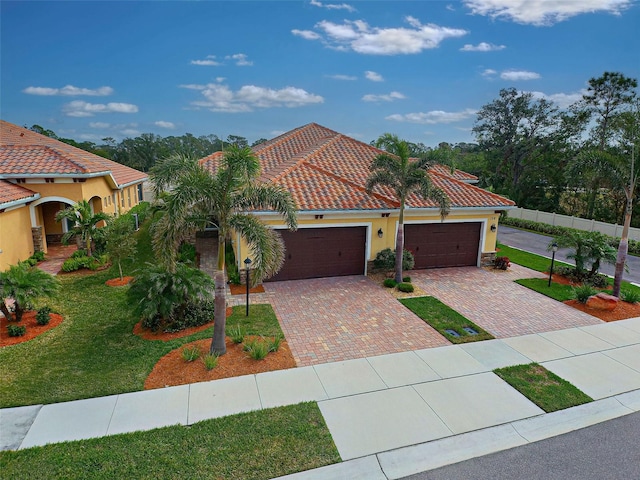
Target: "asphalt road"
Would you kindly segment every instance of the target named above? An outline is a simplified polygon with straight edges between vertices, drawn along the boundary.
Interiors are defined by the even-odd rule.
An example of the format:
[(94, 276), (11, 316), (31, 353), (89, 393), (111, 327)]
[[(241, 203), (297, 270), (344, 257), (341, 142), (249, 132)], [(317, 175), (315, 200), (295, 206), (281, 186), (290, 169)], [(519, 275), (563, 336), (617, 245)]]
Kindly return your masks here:
[(496, 453), (407, 477), (403, 480), (450, 480), (471, 479), (512, 480), (516, 479), (537, 480), (623, 480), (640, 479), (640, 411), (632, 414), (569, 433), (505, 451)]
[[(551, 258), (551, 252), (547, 250), (548, 245), (552, 242), (552, 237), (517, 229), (504, 226), (500, 226), (498, 232), (498, 241), (502, 244)], [(631, 282), (636, 284), (640, 284), (640, 257), (628, 255), (627, 260), (628, 271), (623, 274), (623, 280)], [(559, 249), (556, 255), (555, 259), (574, 265), (573, 261), (569, 260), (566, 256), (572, 250), (566, 249)], [(600, 269), (601, 273), (612, 276), (614, 275), (614, 265), (603, 264)]]

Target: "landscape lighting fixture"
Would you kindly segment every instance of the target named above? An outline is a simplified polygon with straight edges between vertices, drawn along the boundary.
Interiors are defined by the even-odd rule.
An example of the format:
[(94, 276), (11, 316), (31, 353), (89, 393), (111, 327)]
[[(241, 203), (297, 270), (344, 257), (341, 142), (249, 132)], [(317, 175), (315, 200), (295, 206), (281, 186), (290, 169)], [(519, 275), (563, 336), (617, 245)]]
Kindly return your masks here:
[(377, 232), (378, 237), (381, 238), (383, 237), (383, 231), (381, 227)]

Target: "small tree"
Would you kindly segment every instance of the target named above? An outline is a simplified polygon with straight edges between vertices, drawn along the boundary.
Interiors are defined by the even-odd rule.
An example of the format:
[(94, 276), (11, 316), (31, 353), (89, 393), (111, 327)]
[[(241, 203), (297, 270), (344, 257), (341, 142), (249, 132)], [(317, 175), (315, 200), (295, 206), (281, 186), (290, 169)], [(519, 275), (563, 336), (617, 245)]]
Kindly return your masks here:
[(97, 224), (110, 219), (109, 215), (103, 212), (93, 213), (90, 203), (85, 200), (81, 200), (74, 205), (58, 212), (55, 217), (56, 221), (68, 220), (74, 224), (62, 237), (62, 243), (67, 244), (71, 238), (79, 236), (85, 245), (88, 256), (91, 256), (91, 242), (98, 228)]
[[(561, 248), (571, 248), (573, 251), (566, 256), (575, 261), (575, 276), (579, 279), (597, 276), (602, 261), (613, 264), (616, 260), (616, 250), (608, 244), (607, 237), (599, 232), (583, 232), (575, 230), (569, 230), (561, 235), (554, 237), (553, 242), (547, 247), (550, 251), (554, 242)], [(587, 270), (589, 262), (591, 264), (589, 272)]]
[(58, 282), (53, 276), (35, 267), (30, 266), (24, 262), (21, 262), (16, 265), (12, 265), (6, 272), (0, 272), (0, 310), (8, 320), (12, 319), (11, 313), (7, 303), (7, 299), (13, 300), (14, 304), (15, 321), (19, 322), (32, 301), (39, 297), (49, 297), (56, 293), (58, 288)]
[(123, 278), (123, 273), (121, 264), (123, 260), (133, 257), (136, 253), (137, 243), (134, 234), (134, 229), (133, 220), (128, 214), (117, 218), (110, 222), (106, 228), (106, 250), (113, 262), (117, 263), (121, 281)]

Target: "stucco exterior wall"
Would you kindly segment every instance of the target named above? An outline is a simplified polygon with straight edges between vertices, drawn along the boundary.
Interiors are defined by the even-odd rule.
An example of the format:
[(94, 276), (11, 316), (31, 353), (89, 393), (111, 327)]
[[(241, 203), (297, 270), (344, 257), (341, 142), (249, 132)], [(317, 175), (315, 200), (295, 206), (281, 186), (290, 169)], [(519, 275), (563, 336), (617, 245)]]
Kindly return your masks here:
[(4, 271), (19, 261), (24, 260), (31, 256), (34, 252), (29, 209), (26, 205), (0, 213), (0, 271)]

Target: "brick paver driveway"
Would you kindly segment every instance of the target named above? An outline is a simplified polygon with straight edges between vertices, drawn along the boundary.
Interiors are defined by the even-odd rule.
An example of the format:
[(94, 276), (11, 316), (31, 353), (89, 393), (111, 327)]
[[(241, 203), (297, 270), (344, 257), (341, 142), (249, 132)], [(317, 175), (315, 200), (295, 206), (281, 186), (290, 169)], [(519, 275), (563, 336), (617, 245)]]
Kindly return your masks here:
[(410, 273), (413, 283), (460, 313), (498, 338), (502, 338), (596, 324), (602, 323), (599, 319), (558, 302), (515, 283), (514, 279), (531, 278), (547, 278), (544, 274), (513, 264), (508, 271), (496, 271), (473, 267), (466, 267), (413, 271)]
[(405, 351), (448, 345), (448, 341), (368, 278), (361, 276), (350, 276), (304, 280), (266, 283), (264, 299), (272, 304), (298, 366), (304, 366)]

